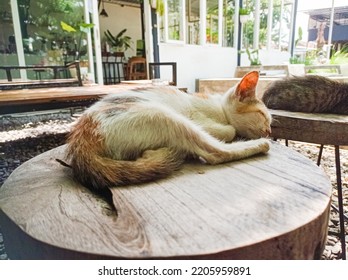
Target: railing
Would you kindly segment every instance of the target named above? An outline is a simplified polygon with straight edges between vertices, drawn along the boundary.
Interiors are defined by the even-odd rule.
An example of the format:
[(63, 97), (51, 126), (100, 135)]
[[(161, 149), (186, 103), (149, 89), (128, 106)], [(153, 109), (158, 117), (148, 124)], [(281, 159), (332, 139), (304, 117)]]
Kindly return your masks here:
[(172, 85), (176, 86), (177, 84), (177, 66), (176, 62), (151, 62), (153, 63), (149, 63), (149, 78), (152, 79), (156, 79), (161, 77), (160, 71), (160, 67), (165, 66), (170, 66), (171, 68), (172, 78), (171, 76), (171, 81), (169, 81), (169, 84)]
[[(82, 81), (79, 61), (73, 61), (75, 62), (68, 63), (64, 65), (41, 65), (19, 66), (0, 66), (0, 70), (4, 70), (6, 72), (7, 82), (0, 82), (0, 89), (5, 90), (25, 88), (55, 87), (68, 86), (82, 86)], [(15, 70), (30, 70), (35, 72), (37, 80), (20, 81), (14, 81), (12, 73)], [(49, 79), (41, 80), (41, 73), (49, 70), (53, 71), (53, 79)], [(76, 68), (76, 77), (72, 78), (68, 78), (70, 74), (68, 70)], [(64, 73), (64, 78), (60, 77), (61, 73)]]

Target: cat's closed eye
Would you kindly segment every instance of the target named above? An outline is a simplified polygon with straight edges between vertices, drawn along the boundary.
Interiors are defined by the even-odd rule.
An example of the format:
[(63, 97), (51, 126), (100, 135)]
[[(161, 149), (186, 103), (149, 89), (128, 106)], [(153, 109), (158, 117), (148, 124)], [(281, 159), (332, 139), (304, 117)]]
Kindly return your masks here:
[(257, 110), (257, 111), (249, 113), (247, 118), (249, 119), (249, 125), (247, 125), (248, 133), (248, 137), (252, 136), (252, 138), (264, 137), (268, 137), (270, 135), (271, 131), (271, 126), (270, 128), (271, 121), (271, 117), (267, 115), (262, 111), (261, 110)]

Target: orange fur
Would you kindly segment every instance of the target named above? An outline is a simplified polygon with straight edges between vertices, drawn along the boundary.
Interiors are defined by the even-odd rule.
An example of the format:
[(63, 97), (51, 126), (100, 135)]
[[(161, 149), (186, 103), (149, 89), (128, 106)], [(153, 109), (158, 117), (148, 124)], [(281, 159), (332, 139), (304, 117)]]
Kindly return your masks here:
[[(256, 154), (268, 152), (269, 147), (268, 140), (258, 138), (269, 135), (271, 117), (263, 103), (255, 97), (255, 90), (258, 77), (258, 72), (251, 72), (245, 76), (237, 86), (232, 88), (223, 95), (214, 95), (200, 94), (192, 95), (184, 93), (173, 87), (158, 87), (132, 90), (121, 93), (108, 95), (90, 108), (82, 115), (69, 135), (67, 153), (75, 178), (84, 185), (94, 190), (101, 191), (109, 187), (122, 185), (135, 184), (153, 180), (167, 176), (173, 171), (178, 168), (187, 157), (197, 157), (210, 164), (216, 164), (245, 158)], [(244, 142), (230, 143), (237, 135), (254, 140)]]
[(107, 187), (129, 184), (134, 184), (156, 179), (166, 176), (178, 167), (182, 163), (182, 159), (176, 155), (176, 153), (168, 149), (161, 149), (154, 151), (146, 151), (143, 156), (134, 161), (130, 161), (114, 160), (107, 154), (104, 139), (98, 131), (99, 123), (88, 116), (84, 114), (70, 134), (68, 140), (68, 148), (67, 155), (71, 160), (70, 164), (73, 170), (75, 178), (84, 185), (96, 190), (101, 190)]

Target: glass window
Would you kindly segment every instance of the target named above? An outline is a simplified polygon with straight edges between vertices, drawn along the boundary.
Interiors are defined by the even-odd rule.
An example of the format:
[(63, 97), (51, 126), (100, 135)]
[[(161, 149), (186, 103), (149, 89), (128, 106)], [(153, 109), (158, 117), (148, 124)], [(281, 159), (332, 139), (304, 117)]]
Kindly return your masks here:
[(271, 48), (278, 49), (288, 50), (291, 19), (291, 15), (292, 3), (289, 3), (283, 0), (274, 0), (273, 8), (272, 25), (272, 30), (271, 37), (272, 39)]
[(166, 37), (165, 20), (165, 16), (166, 10), (163, 14), (159, 15), (157, 15), (157, 20), (159, 37), (159, 41), (161, 42), (165, 42), (166, 41)]
[[(80, 41), (78, 24), (83, 22), (83, 1), (81, 0), (76, 1), (64, 0), (53, 0), (49, 1), (41, 0), (18, 0), (18, 5), (25, 54), (46, 54), (48, 50), (54, 50), (59, 49), (63, 50), (65, 54), (72, 57), (75, 55), (76, 49), (83, 40)], [(68, 32), (62, 29), (61, 25), (61, 21), (75, 28), (77, 31)], [(82, 54), (86, 53), (86, 48), (81, 47)]]
[[(270, 47), (274, 49), (284, 50), (288, 50), (289, 44), (290, 28), (291, 20), (292, 4), (293, 0), (273, 0), (273, 7), (271, 33), (271, 42)], [(259, 48), (262, 49), (266, 48), (267, 44), (267, 32), (268, 24), (267, 26), (268, 14), (268, 0), (261, 0), (260, 17), (259, 45)], [(246, 31), (247, 43), (251, 47), (253, 40), (253, 34), (252, 21), (248, 21), (248, 26)]]
[[(253, 0), (244, 0), (243, 3), (243, 8), (250, 12), (250, 19), (243, 23), (242, 26), (242, 48), (252, 48), (253, 44), (254, 36), (254, 22), (253, 18), (255, 11), (255, 5)], [(267, 11), (267, 5), (266, 3), (264, 8), (263, 4), (267, 2), (268, 4), (268, 0), (261, 0), (260, 22), (260, 32), (259, 36), (260, 44), (265, 40), (266, 40), (266, 34), (267, 34), (261, 27), (265, 19), (267, 23), (267, 15), (265, 16), (263, 12), (265, 7)]]
[(187, 15), (187, 24), (186, 28), (187, 28), (186, 36), (187, 36), (186, 40), (187, 44), (200, 44), (200, 0), (188, 0), (186, 1)]
[(206, 9), (207, 12), (206, 17), (206, 43), (211, 44), (218, 44), (219, 42), (219, 0), (207, 0)]
[[(26, 65), (62, 65), (66, 61), (73, 61), (76, 57), (76, 49), (80, 49), (80, 59), (87, 53), (86, 32), (80, 32), (79, 28), (84, 21), (84, 0), (77, 0), (73, 1), (69, 0), (16, 0), (17, 4), (20, 28), (23, 46), (24, 57)], [(11, 5), (12, 1), (7, 0), (5, 1), (0, 1), (0, 19), (2, 30), (0, 33), (0, 63), (3, 65), (18, 65), (18, 54), (23, 51), (16, 45), (14, 31), (14, 26), (17, 24), (16, 19), (11, 13)], [(61, 21), (76, 29), (70, 32), (62, 28)], [(30, 79), (35, 78), (35, 71), (27, 71), (27, 77)], [(50, 78), (48, 71), (42, 78)], [(17, 78), (17, 71), (12, 71), (15, 73), (14, 77)]]
[[(7, 65), (18, 65), (17, 51), (14, 33), (14, 29), (12, 21), (13, 20), (11, 8), (10, 1), (0, 1), (0, 22), (1, 26), (0, 39), (0, 65), (4, 66)], [(0, 71), (0, 79), (6, 79), (6, 75), (5, 71)], [(19, 72), (14, 75), (14, 79), (19, 77)]]
[(223, 39), (222, 43), (224, 47), (233, 47), (234, 37), (234, 18), (235, 4), (235, 0), (224, 0), (223, 5)]
[(293, 7), (293, 2), (294, 1), (290, 0), (288, 1), (284, 1), (282, 11), (280, 15), (280, 19), (278, 25), (279, 25), (278, 46), (280, 50), (285, 51), (290, 51), (290, 45), (289, 47), (290, 41), (291, 20), (291, 16)]
[(171, 41), (171, 40), (178, 41), (184, 41), (184, 24), (183, 20), (185, 12), (183, 8), (183, 0), (167, 0), (167, 20), (168, 40)]

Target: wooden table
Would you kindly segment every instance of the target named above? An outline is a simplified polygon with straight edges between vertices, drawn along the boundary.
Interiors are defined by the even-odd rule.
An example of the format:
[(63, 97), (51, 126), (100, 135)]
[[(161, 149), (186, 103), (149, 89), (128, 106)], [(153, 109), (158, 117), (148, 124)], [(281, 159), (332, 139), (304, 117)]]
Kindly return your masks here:
[(270, 110), (273, 118), (272, 127), (272, 137), (282, 139), (292, 140), (312, 143), (321, 144), (321, 148), (319, 153), (318, 164), (319, 166), (322, 150), (324, 145), (333, 145), (335, 148), (335, 161), (336, 169), (339, 213), (340, 227), (340, 237), (342, 248), (342, 258), (346, 259), (345, 229), (344, 222), (344, 216), (343, 201), (341, 177), (340, 150), (340, 146), (348, 146), (348, 116), (344, 115), (328, 114), (316, 114), (293, 112), (278, 110)]
[(188, 163), (169, 178), (137, 186), (119, 187), (112, 190), (116, 212), (105, 202), (74, 181), (69, 169), (60, 165), (55, 159), (62, 158), (65, 152), (65, 146), (59, 147), (32, 159), (15, 170), (0, 189), (0, 222), (8, 255), (12, 259), (148, 259), (152, 258), (201, 259), (319, 259), (323, 250), (327, 235), (331, 190), (331, 185), (326, 175), (312, 161), (283, 145), (273, 142), (269, 154), (217, 166), (204, 165), (198, 162)]
[(10, 90), (0, 91), (0, 114), (7, 114), (42, 110), (46, 110), (82, 106), (88, 106), (94, 103), (105, 95), (139, 87), (150, 86), (149, 84), (134, 84), (122, 83), (122, 84), (102, 86), (103, 85), (87, 85), (80, 87), (62, 87), (46, 88), (30, 89)]

